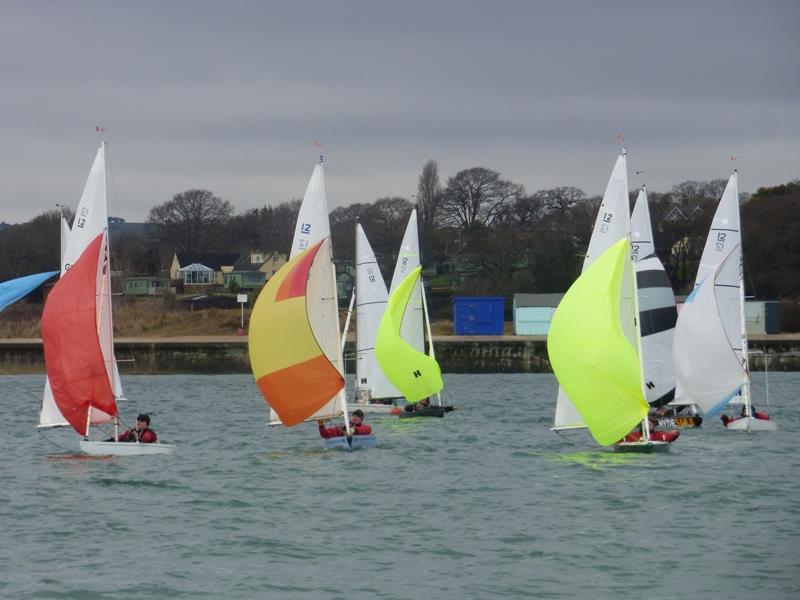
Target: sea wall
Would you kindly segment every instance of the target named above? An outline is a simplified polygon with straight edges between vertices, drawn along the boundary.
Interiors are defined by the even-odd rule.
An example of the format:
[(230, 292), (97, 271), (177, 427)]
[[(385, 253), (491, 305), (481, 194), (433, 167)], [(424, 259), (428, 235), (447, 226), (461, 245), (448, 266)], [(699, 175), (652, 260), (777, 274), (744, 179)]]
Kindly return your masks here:
[[(250, 373), (246, 338), (234, 336), (208, 337), (143, 339), (118, 339), (115, 346), (120, 372), (145, 374), (166, 373)], [(446, 373), (499, 373), (550, 372), (545, 336), (439, 336), (434, 338), (437, 359)], [(764, 351), (769, 358), (769, 371), (800, 371), (800, 333), (751, 337), (751, 369), (763, 370)], [(18, 374), (45, 372), (41, 340), (0, 340), (0, 373)], [(349, 340), (344, 351), (347, 357), (353, 357), (354, 344)], [(353, 371), (352, 359), (348, 358), (348, 373)]]

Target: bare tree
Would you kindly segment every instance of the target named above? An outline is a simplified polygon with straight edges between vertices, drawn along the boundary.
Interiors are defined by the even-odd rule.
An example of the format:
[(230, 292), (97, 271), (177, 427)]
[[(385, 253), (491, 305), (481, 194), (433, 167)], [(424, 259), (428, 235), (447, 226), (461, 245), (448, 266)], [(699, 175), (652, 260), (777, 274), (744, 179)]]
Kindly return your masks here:
[(175, 195), (172, 200), (151, 209), (147, 221), (156, 225), (158, 239), (175, 251), (188, 252), (214, 251), (224, 241), (226, 234), (226, 226), (230, 221), (233, 210), (231, 203), (214, 195), (211, 191), (192, 189)]
[(463, 232), (470, 232), (479, 225), (490, 227), (501, 217), (506, 206), (512, 203), (525, 192), (523, 186), (501, 179), (498, 172), (481, 167), (476, 167), (459, 172), (449, 179), (441, 200), (439, 218), (443, 224), (454, 227)]
[(431, 159), (424, 165), (418, 181), (417, 204), (419, 216), (420, 226), (423, 231), (428, 231), (433, 227), (441, 199), (442, 194), (442, 190), (439, 178), (438, 164), (435, 160)]
[(564, 186), (536, 192), (535, 196), (540, 198), (546, 210), (556, 212), (564, 212), (570, 209), (579, 202), (586, 199), (586, 194), (578, 188), (570, 186)]

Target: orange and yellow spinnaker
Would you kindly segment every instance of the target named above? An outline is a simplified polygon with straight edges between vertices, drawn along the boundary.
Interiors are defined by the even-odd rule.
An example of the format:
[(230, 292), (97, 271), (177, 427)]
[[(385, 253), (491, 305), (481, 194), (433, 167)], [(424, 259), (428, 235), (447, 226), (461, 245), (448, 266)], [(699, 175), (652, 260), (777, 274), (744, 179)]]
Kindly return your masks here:
[(278, 415), (285, 426), (292, 426), (301, 423), (321, 408), (344, 387), (344, 378), (325, 355), (312, 330), (308, 317), (309, 311), (320, 310), (307, 295), (307, 288), (313, 262), (322, 245), (330, 242), (328, 237), (287, 262), (269, 281), (259, 295), (252, 312), (248, 335), (248, 344), (251, 367), (259, 389), (269, 405)]

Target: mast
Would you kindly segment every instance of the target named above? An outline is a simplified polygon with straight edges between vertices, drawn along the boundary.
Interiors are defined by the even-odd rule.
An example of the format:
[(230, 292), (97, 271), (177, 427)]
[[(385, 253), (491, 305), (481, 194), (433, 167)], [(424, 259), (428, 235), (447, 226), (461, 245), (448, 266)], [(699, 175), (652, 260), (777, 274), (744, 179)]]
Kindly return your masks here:
[(356, 287), (354, 286), (352, 291), (347, 314), (346, 320), (345, 322), (341, 340), (341, 345), (342, 351), (344, 354), (346, 339), (349, 329), (350, 322), (354, 304), (356, 291)]
[[(419, 281), (423, 307), (423, 312), (425, 327), (427, 332), (429, 347), (429, 356), (435, 360), (435, 357), (432, 334), (430, 324), (429, 315), (427, 307), (426, 296), (424, 285), (424, 282), (421, 276)], [(438, 406), (442, 406), (441, 391), (436, 392)]]
[[(752, 412), (749, 379), (749, 367), (748, 344), (746, 328), (745, 300), (743, 270), (743, 247), (740, 239), (739, 250), (739, 301), (740, 323), (741, 347), (741, 362), (744, 373), (742, 391), (742, 397), (744, 404), (745, 416), (748, 417), (752, 416)], [(736, 178), (736, 193), (737, 204), (736, 209), (738, 214), (739, 210), (738, 203), (738, 169), (734, 169), (734, 175)]]
[[(628, 261), (631, 271), (631, 288), (634, 306), (633, 310), (634, 326), (634, 330), (637, 347), (637, 353), (640, 377), (640, 387), (643, 397), (646, 398), (646, 394), (644, 388), (644, 371), (642, 351), (641, 333), (638, 296), (638, 289), (635, 266), (634, 260), (632, 254), (629, 254)], [(643, 442), (649, 441), (650, 430), (649, 429), (649, 414), (645, 414), (642, 423)]]

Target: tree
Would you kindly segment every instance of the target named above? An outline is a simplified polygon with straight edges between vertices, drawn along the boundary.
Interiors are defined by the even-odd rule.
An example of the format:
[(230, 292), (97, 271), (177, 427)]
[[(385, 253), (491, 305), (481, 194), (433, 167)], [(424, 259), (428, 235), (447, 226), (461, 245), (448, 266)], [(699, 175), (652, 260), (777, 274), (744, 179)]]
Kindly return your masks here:
[(586, 199), (586, 194), (578, 188), (570, 186), (564, 186), (536, 192), (535, 196), (539, 197), (545, 209), (552, 212), (564, 212), (570, 209), (579, 202)]
[(216, 196), (209, 190), (192, 189), (175, 195), (172, 200), (151, 209), (147, 221), (157, 225), (157, 239), (176, 252), (204, 252), (217, 250), (221, 248), (227, 233), (227, 226), (231, 219), (233, 208), (231, 203)]
[(301, 200), (295, 199), (275, 206), (264, 206), (258, 209), (252, 209), (231, 219), (228, 237), (228, 249), (236, 248), (242, 251), (254, 249), (284, 253), (289, 253)]
[(476, 226), (491, 227), (502, 215), (504, 208), (518, 197), (524, 194), (523, 186), (501, 179), (499, 173), (482, 167), (476, 167), (459, 172), (449, 179), (441, 200), (439, 216), (442, 223), (456, 228), (465, 233), (472, 231)]
[(60, 266), (60, 217), (58, 211), (53, 210), (44, 213), (25, 223), (8, 226), (0, 230), (0, 281), (44, 271), (59, 270)]
[(431, 159), (424, 165), (418, 181), (417, 199), (420, 227), (424, 232), (433, 229), (442, 194), (442, 190), (439, 179), (438, 164), (435, 160)]

